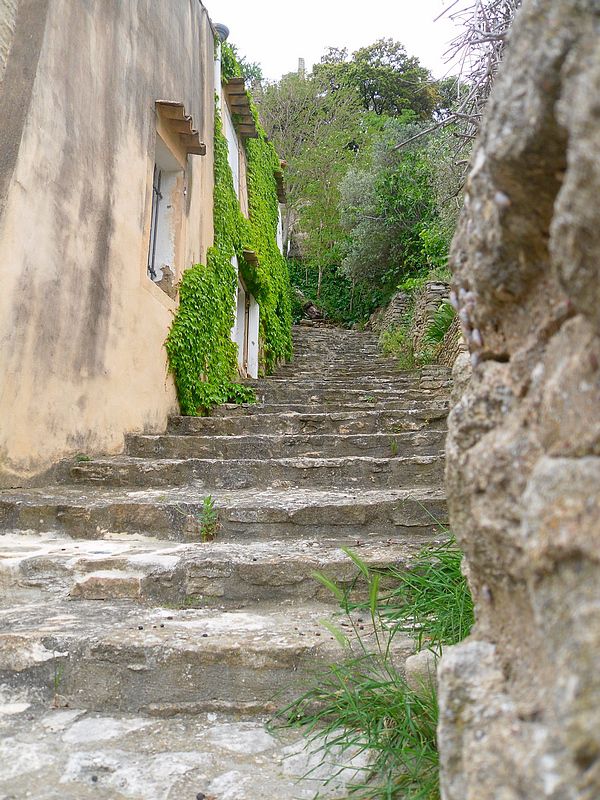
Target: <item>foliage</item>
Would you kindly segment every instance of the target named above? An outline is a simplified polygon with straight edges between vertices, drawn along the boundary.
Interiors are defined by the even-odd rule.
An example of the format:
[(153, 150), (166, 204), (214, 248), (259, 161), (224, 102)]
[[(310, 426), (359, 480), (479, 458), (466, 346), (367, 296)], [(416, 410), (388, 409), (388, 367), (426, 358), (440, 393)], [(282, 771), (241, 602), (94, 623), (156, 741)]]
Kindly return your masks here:
[(401, 43), (390, 38), (379, 40), (369, 46), (358, 49), (349, 59), (347, 49), (330, 48), (323, 57), (320, 64), (315, 66), (315, 74), (326, 79), (332, 91), (344, 88), (352, 88), (357, 91), (364, 109), (382, 115), (397, 116), (410, 109), (423, 119), (429, 118), (440, 99), (438, 90), (428, 71), (420, 65), (417, 58), (409, 57)]
[[(289, 259), (290, 279), (294, 287), (298, 287), (305, 297), (326, 313), (329, 319), (344, 324), (350, 324), (365, 321), (375, 309), (384, 303), (387, 298), (382, 292), (364, 284), (354, 282), (337, 267), (333, 266), (323, 272), (319, 294), (319, 267), (305, 261)], [(302, 304), (296, 299), (294, 320), (302, 319)]]
[(462, 553), (452, 538), (442, 544), (426, 546), (411, 564), (409, 571), (393, 567), (388, 570), (388, 575), (396, 585), (391, 591), (382, 593), (380, 600), (380, 611), (382, 618), (392, 620), (397, 631), (416, 635), (418, 650), (429, 649), (440, 655), (444, 646), (458, 643), (468, 635), (474, 622), (473, 603), (466, 580), (461, 571)]
[[(394, 663), (392, 653), (394, 636), (401, 631), (416, 635), (417, 650), (427, 647), (439, 656), (446, 644), (453, 644), (468, 635), (473, 622), (472, 600), (460, 567), (462, 555), (451, 538), (444, 544), (426, 547), (407, 569), (385, 570), (386, 583), (392, 582), (394, 588), (382, 590), (382, 571), (372, 569), (353, 553), (346, 551), (357, 566), (362, 581), (366, 582), (368, 599), (358, 604), (350, 600), (352, 590), (344, 590), (324, 575), (316, 576), (341, 603), (354, 634), (359, 651), (341, 664), (331, 666), (315, 686), (280, 712), (278, 718), (284, 725), (304, 728), (316, 751), (322, 753), (323, 761), (331, 750), (341, 751), (351, 758), (365, 751), (369, 756), (368, 775), (351, 787), (352, 795), (370, 800), (439, 800), (438, 758), (436, 742), (437, 702), (433, 686), (427, 685), (416, 691), (409, 687)], [(374, 632), (375, 649), (368, 643), (356, 618), (357, 609), (370, 614)], [(329, 626), (340, 642), (350, 645), (340, 629)]]
[[(214, 246), (208, 250), (206, 265), (198, 264), (185, 271), (180, 284), (180, 303), (165, 345), (175, 380), (182, 414), (195, 415), (223, 402), (251, 402), (255, 396), (253, 390), (237, 383), (237, 349), (231, 338), (237, 282), (236, 270), (232, 262), (236, 257), (245, 281), (261, 307), (261, 337), (264, 359), (263, 368), (269, 372), (279, 361), (291, 357), (291, 315), (287, 266), (277, 248), (276, 237), (278, 218), (275, 172), (280, 167), (275, 151), (262, 130), (257, 140), (247, 148), (250, 220), (246, 220), (240, 209), (228, 160), (228, 146), (222, 130), (219, 112), (215, 114), (214, 213)], [(248, 264), (243, 257), (244, 249), (255, 250), (258, 264)]]
[(215, 502), (211, 495), (209, 495), (203, 499), (202, 508), (198, 516), (198, 520), (201, 542), (210, 542), (215, 540), (220, 525), (218, 509), (216, 509)]
[(248, 61), (245, 57), (240, 55), (236, 46), (226, 42), (221, 42), (221, 74), (224, 84), (235, 77), (244, 77), (247, 86), (256, 83), (260, 83), (263, 79), (262, 69), (258, 63)]
[(448, 302), (443, 302), (436, 311), (434, 316), (424, 335), (425, 342), (431, 345), (436, 345), (442, 342), (456, 315), (456, 311), (452, 305)]
[(277, 232), (279, 221), (279, 209), (275, 173), (280, 170), (280, 162), (274, 147), (268, 140), (257, 119), (259, 138), (247, 140), (246, 146), (249, 207), (249, 219), (246, 223), (248, 247), (258, 255), (258, 264), (250, 266), (241, 260), (241, 270), (247, 286), (260, 305), (260, 327), (263, 346), (263, 371), (270, 372), (281, 362), (290, 359), (292, 355), (290, 282), (288, 266), (279, 249), (277, 242)]
[(409, 323), (404, 323), (391, 330), (383, 331), (380, 338), (380, 346), (384, 354), (395, 358), (401, 370), (409, 370), (417, 367)]
[(344, 270), (352, 277), (373, 286), (384, 286), (390, 294), (403, 279), (444, 263), (447, 257), (449, 237), (440, 223), (433, 183), (434, 171), (423, 142), (400, 150), (395, 148), (396, 143), (417, 133), (421, 128), (403, 120), (388, 120), (385, 124), (382, 136), (375, 144), (370, 164), (350, 170), (341, 185), (341, 208), (342, 222), (348, 235), (348, 247), (343, 263)]

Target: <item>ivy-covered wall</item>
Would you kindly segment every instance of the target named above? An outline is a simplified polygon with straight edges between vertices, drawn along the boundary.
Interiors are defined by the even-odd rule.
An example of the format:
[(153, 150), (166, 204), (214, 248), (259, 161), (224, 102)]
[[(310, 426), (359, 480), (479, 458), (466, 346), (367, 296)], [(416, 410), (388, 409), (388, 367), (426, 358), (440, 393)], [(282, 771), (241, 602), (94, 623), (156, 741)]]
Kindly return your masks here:
[[(280, 169), (279, 159), (255, 115), (259, 137), (245, 141), (248, 171), (249, 220), (241, 213), (228, 160), (227, 142), (223, 133), (220, 115), (217, 110), (214, 135), (215, 167), (214, 217), (214, 246), (209, 249), (206, 264), (194, 265), (184, 273), (180, 286), (180, 302), (166, 344), (170, 367), (174, 375), (181, 411), (186, 415), (200, 414), (223, 402), (244, 402), (252, 399), (253, 391), (238, 382), (236, 345), (231, 339), (238, 279), (231, 259), (236, 255), (245, 284), (260, 305), (261, 372), (268, 373), (280, 362), (292, 356), (290, 287), (287, 266), (277, 246), (278, 204), (275, 172)], [(257, 255), (257, 264), (245, 262), (243, 250), (253, 250)]]

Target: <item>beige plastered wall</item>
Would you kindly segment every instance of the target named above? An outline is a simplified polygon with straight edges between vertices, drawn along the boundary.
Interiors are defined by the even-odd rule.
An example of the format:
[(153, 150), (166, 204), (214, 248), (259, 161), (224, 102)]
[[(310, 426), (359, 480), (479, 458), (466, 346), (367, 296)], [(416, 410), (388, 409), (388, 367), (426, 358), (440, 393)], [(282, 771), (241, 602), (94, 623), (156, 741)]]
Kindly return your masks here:
[(0, 87), (0, 252), (2, 287), (0, 294), (0, 486), (20, 486), (34, 481), (60, 459), (77, 454), (121, 452), (126, 432), (160, 432), (177, 406), (174, 384), (168, 373), (164, 342), (177, 304), (151, 282), (146, 273), (158, 100), (182, 102), (208, 147), (206, 156), (184, 156), (186, 195), (182, 198), (183, 232), (177, 247), (181, 268), (203, 260), (212, 241), (214, 86), (214, 34), (205, 10), (199, 0), (101, 0), (12, 0), (2, 44), (5, 66)]

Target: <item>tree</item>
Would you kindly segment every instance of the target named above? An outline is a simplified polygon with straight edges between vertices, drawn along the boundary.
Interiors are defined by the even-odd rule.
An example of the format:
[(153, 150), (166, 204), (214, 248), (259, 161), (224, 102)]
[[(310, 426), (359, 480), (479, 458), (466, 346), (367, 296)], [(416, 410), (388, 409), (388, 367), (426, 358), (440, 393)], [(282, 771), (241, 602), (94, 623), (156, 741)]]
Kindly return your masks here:
[(311, 77), (305, 78), (293, 73), (283, 77), (279, 83), (266, 86), (258, 100), (263, 123), (280, 156), (287, 162), (285, 177), (287, 197), (285, 228), (286, 242), (295, 233), (301, 239), (303, 254), (323, 263), (323, 250), (331, 247), (340, 231), (338, 209), (339, 185), (348, 168), (356, 159), (357, 142), (363, 138), (364, 130), (359, 99), (353, 89), (341, 89), (333, 96), (320, 78)]
[(323, 57), (320, 64), (315, 66), (315, 75), (321, 77), (332, 91), (344, 88), (353, 88), (357, 91), (365, 111), (372, 111), (379, 115), (398, 116), (408, 110), (414, 111), (419, 118), (425, 119), (429, 118), (439, 101), (438, 89), (428, 70), (421, 66), (417, 58), (408, 56), (403, 45), (391, 39), (380, 39), (372, 45), (358, 49), (349, 59), (346, 49), (330, 48)]
[(402, 279), (420, 273), (429, 266), (436, 266), (428, 256), (428, 247), (438, 263), (441, 231), (433, 183), (433, 169), (425, 148), (426, 141), (422, 138), (417, 145), (398, 150), (394, 147), (400, 138), (408, 138), (419, 132), (419, 126), (400, 120), (389, 119), (386, 124), (383, 136), (375, 144), (371, 163), (366, 167), (349, 170), (341, 186), (341, 220), (347, 234), (347, 250), (342, 266), (349, 276), (375, 287), (384, 287), (391, 293)]

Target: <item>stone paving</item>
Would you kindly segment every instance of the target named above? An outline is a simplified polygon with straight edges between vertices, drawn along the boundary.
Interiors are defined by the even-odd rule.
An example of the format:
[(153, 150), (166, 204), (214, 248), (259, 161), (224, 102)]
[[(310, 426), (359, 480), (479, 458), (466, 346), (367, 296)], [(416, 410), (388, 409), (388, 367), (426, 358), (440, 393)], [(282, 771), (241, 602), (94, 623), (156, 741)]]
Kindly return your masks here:
[[(256, 382), (258, 405), (219, 408), (208, 418), (173, 418), (164, 436), (131, 435), (124, 456), (75, 460), (56, 469), (54, 484), (0, 494), (0, 800), (27, 798), (131, 798), (135, 800), (249, 800), (253, 798), (345, 798), (347, 782), (366, 764), (358, 756), (346, 771), (333, 763), (320, 766), (296, 732), (266, 730), (267, 716), (313, 681), (315, 671), (344, 657), (344, 650), (322, 621), (342, 623), (329, 593), (312, 576), (316, 569), (361, 594), (355, 567), (341, 548), (349, 545), (372, 566), (405, 565), (423, 544), (439, 536), (446, 514), (442, 483), (449, 372), (441, 367), (401, 374), (392, 360), (381, 356), (372, 334), (309, 326), (294, 329), (296, 359), (268, 380)], [(216, 541), (203, 541), (203, 503), (210, 494), (220, 518)], [(394, 657), (400, 661), (411, 653), (412, 642), (396, 636)], [(357, 616), (356, 626), (369, 641), (368, 622)]]

